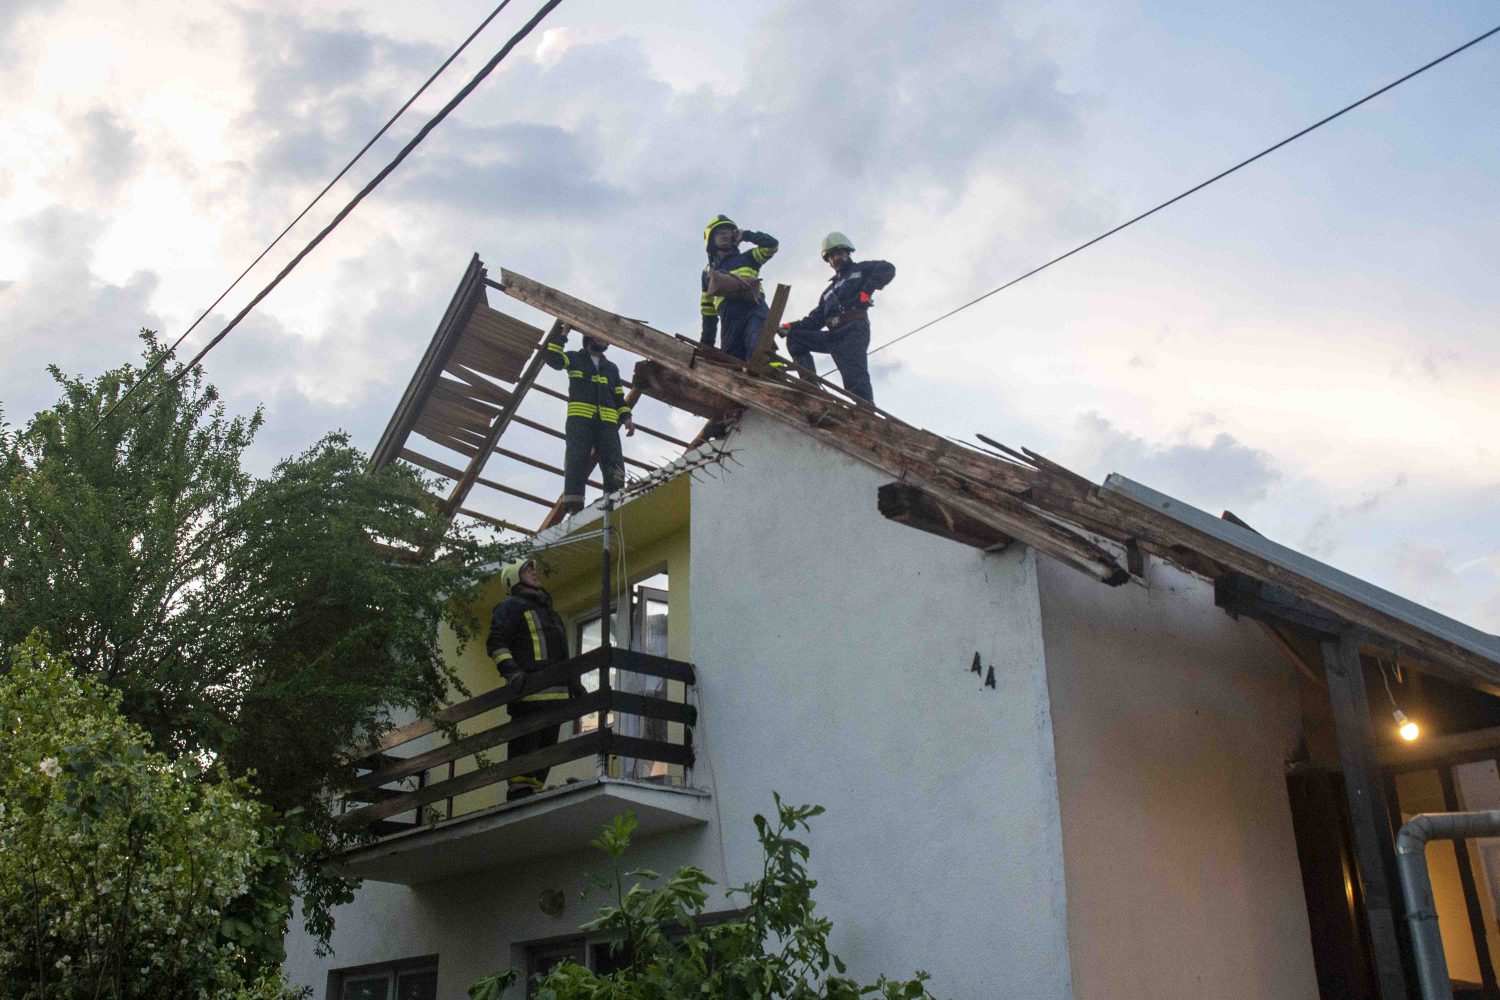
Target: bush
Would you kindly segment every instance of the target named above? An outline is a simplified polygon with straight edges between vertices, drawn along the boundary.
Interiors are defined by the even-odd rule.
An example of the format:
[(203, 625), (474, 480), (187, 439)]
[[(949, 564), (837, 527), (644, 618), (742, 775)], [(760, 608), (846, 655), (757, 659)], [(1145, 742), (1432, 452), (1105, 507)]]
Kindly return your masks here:
[(230, 918), (259, 872), (276, 862), (277, 845), (262, 843), (263, 812), (245, 783), (211, 773), (202, 776), (147, 749), (147, 735), (120, 715), (119, 695), (95, 680), (76, 677), (64, 660), (50, 656), (35, 638), (14, 649), (8, 672), (0, 676), (0, 897), (0, 997), (34, 1000), (56, 997), (164, 998), (208, 996), (268, 1000), (289, 995), (274, 972), (267, 976), (266, 952), (256, 935), (267, 926), (281, 927), (283, 914)]
[[(702, 913), (713, 882), (697, 867), (685, 866), (664, 881), (650, 870), (624, 871), (623, 862), (636, 822), (631, 813), (615, 819), (592, 844), (611, 858), (611, 870), (590, 876), (590, 882), (612, 898), (582, 930), (605, 932), (616, 939), (611, 949), (620, 968), (607, 974), (565, 961), (538, 980), (535, 996), (540, 1000), (671, 1000), (688, 997), (712, 997), (718, 1000), (849, 1000), (872, 996), (888, 1000), (934, 1000), (926, 988), (927, 974), (919, 971), (911, 980), (894, 980), (882, 975), (872, 984), (862, 984), (847, 976), (844, 962), (828, 949), (831, 921), (816, 915), (812, 892), (818, 886), (806, 870), (809, 848), (793, 836), (824, 809), (819, 806), (787, 806), (777, 797), (775, 822), (757, 814), (754, 819), (764, 854), (761, 878), (726, 893), (741, 906), (731, 919), (705, 924)], [(508, 969), (470, 987), (474, 1000), (492, 1000), (515, 979), (515, 972)]]

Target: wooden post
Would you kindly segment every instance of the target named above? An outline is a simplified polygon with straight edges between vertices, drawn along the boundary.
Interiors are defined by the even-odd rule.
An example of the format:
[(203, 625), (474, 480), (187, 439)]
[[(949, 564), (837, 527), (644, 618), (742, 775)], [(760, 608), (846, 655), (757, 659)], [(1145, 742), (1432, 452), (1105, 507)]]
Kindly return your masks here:
[(749, 359), (749, 367), (754, 370), (764, 367), (767, 358), (773, 350), (775, 337), (789, 297), (789, 285), (778, 284), (769, 310)]
[(1335, 723), (1354, 840), (1355, 854), (1362, 886), (1380, 1000), (1405, 1000), (1409, 997), (1398, 932), (1399, 886), (1389, 808), (1374, 747), (1372, 726), (1360, 659), (1358, 637), (1350, 628), (1336, 638), (1330, 637), (1322, 642), (1322, 653)]

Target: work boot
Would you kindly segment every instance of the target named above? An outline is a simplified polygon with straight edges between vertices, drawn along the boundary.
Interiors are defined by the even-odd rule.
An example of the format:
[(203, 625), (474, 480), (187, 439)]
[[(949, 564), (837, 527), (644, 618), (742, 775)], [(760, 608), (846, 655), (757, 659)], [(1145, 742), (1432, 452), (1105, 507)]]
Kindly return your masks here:
[(582, 500), (570, 499), (566, 499), (562, 501), (560, 509), (563, 516), (570, 516), (580, 512), (584, 506)]

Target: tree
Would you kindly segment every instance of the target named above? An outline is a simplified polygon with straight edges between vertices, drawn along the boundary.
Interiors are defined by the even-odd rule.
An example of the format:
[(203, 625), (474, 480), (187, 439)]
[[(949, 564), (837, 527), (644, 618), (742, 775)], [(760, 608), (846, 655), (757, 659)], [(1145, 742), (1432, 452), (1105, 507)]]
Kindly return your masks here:
[[(172, 996), (287, 996), (274, 978), (264, 975), (259, 929), (224, 912), (246, 896), (246, 883), (271, 862), (277, 845), (265, 838), (264, 812), (245, 779), (231, 780), (218, 767), (199, 780), (164, 755), (147, 751), (147, 734), (120, 716), (119, 694), (92, 678), (77, 678), (35, 639), (15, 648), (8, 673), (0, 677), (0, 757), (0, 996), (7, 998), (150, 998)], [(284, 914), (261, 913), (261, 924), (276, 924)]]
[[(216, 762), (237, 778), (247, 776), (297, 864), (253, 889), (289, 896), (296, 875), (312, 931), (326, 942), (331, 904), (351, 897), (352, 883), (327, 873), (323, 860), (342, 845), (322, 790), (340, 785), (352, 772), (347, 748), (383, 730), (396, 710), (427, 712), (457, 683), (439, 648), (439, 623), (448, 622), (464, 641), (475, 627), (463, 605), (485, 566), (506, 554), (438, 517), (437, 504), (417, 472), (394, 465), (372, 472), (344, 434), (330, 434), (259, 480), (244, 469), (244, 456), (261, 424), (261, 413), (230, 417), (213, 387), (169, 360), (148, 377), (143, 374), (165, 349), (145, 331), (144, 367), (127, 365), (88, 381), (52, 370), (62, 398), (19, 429), (0, 428), (0, 649), (41, 628), (78, 675), (117, 689), (125, 716), (149, 733), (152, 746), (175, 760)], [(440, 559), (402, 559), (384, 542), (409, 547), (432, 543)], [(134, 398), (101, 422), (110, 405), (144, 377)]]
[[(876, 995), (884, 1000), (934, 1000), (926, 988), (927, 973), (918, 971), (911, 980), (892, 980), (883, 975), (865, 986), (847, 976), (845, 963), (828, 949), (831, 921), (816, 915), (812, 892), (818, 884), (807, 873), (808, 847), (794, 835), (824, 810), (819, 805), (787, 806), (776, 796), (776, 821), (753, 817), (764, 855), (760, 879), (727, 891), (726, 896), (742, 903), (732, 919), (705, 924), (703, 910), (713, 881), (695, 866), (684, 866), (664, 881), (650, 870), (624, 871), (624, 859), (636, 822), (632, 813), (616, 818), (592, 844), (610, 858), (610, 870), (589, 876), (590, 883), (612, 899), (581, 929), (613, 935), (611, 952), (620, 968), (612, 972), (595, 972), (570, 961), (559, 964), (536, 983), (537, 1000), (667, 1000), (699, 996), (730, 1000), (849, 1000)], [(511, 969), (471, 985), (470, 996), (476, 1000), (496, 1000), (517, 975)]]

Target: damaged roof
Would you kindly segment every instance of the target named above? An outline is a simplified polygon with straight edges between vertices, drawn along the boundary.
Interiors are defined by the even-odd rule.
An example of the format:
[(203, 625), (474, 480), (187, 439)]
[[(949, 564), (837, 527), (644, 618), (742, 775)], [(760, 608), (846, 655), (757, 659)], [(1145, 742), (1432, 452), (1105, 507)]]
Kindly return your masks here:
[[(1140, 575), (1143, 556), (1153, 556), (1215, 581), (1224, 609), (1257, 617), (1260, 607), (1324, 636), (1354, 628), (1365, 646), (1468, 685), (1500, 694), (1500, 640), (1263, 537), (1231, 515), (1217, 517), (1116, 474), (1097, 484), (1029, 450), (1011, 448), (980, 435), (981, 446), (958, 442), (904, 422), (812, 374), (766, 366), (762, 350), (749, 363), (580, 300), (513, 271), (502, 270), (499, 283), (486, 277), (477, 255), (372, 460), (378, 465), (400, 456), (455, 481), (449, 512), (474, 513), (460, 504), (473, 482), (517, 492), (481, 472), (494, 454), (562, 474), (548, 463), (498, 446), (540, 363), (542, 331), (480, 304), (487, 285), (555, 319), (554, 326), (588, 334), (642, 358), (633, 371), (632, 397), (653, 399), (706, 420), (737, 410), (756, 411), (892, 477), (877, 500), (885, 516), (988, 550), (1017, 540), (1111, 587)], [(412, 430), (468, 456), (470, 468), (438, 467), (404, 445)], [(531, 357), (523, 363), (515, 353), (528, 337)], [(689, 443), (652, 430), (656, 436), (684, 449)], [(498, 342), (504, 330), (512, 331), (510, 354)], [(541, 528), (559, 520), (554, 502)], [(487, 383), (469, 392), (479, 374)]]

